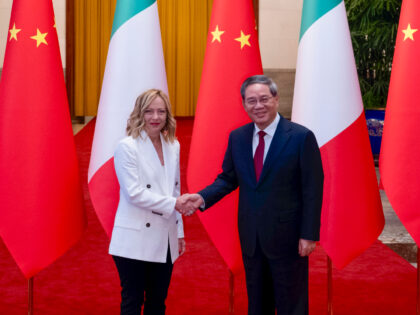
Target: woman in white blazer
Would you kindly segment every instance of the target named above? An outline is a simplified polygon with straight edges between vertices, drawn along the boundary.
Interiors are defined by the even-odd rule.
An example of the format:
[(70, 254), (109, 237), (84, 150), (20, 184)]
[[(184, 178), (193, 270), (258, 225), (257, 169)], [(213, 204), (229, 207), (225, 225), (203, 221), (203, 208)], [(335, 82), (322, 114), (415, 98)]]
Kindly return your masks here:
[(112, 255), (119, 273), (121, 285), (121, 314), (140, 314), (144, 301), (144, 314), (154, 315), (165, 314), (165, 302), (172, 272), (173, 263), (185, 250), (182, 216), (174, 210), (177, 205), (177, 198), (180, 194), (179, 143), (175, 138), (175, 120), (171, 113), (169, 99), (162, 91), (154, 89), (145, 92), (138, 97), (127, 124), (127, 137), (120, 141), (114, 155), (114, 164), (120, 187), (120, 198), (108, 253)]

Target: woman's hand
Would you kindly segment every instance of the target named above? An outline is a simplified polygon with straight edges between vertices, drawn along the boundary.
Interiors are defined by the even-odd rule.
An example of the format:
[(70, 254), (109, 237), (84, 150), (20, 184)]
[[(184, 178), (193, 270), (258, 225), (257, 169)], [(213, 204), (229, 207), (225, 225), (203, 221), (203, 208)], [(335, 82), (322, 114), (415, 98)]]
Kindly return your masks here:
[(183, 255), (186, 249), (186, 243), (184, 238), (178, 238), (179, 254), (180, 256)]
[(180, 213), (183, 215), (188, 216), (192, 215), (199, 207), (203, 205), (204, 202), (202, 197), (198, 194), (190, 194), (186, 193), (176, 199), (175, 209)]

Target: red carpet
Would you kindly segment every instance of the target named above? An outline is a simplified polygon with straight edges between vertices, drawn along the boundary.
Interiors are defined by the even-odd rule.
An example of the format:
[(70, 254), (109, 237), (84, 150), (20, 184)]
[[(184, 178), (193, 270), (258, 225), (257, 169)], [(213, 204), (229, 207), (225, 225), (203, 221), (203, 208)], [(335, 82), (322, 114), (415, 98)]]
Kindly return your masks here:
[[(87, 171), (94, 126), (92, 122), (75, 136), (84, 185), (85, 201), (89, 225), (82, 240), (62, 257), (35, 277), (34, 314), (119, 314), (119, 282), (117, 273), (111, 258), (107, 253), (108, 243), (105, 233), (101, 227), (91, 205), (87, 189)], [(334, 314), (415, 314), (416, 269), (385, 246), (378, 242), (342, 271), (334, 270)], [(167, 305), (167, 315), (191, 315), (228, 314), (228, 288), (229, 273), (216, 250), (209, 240), (197, 217), (193, 216), (184, 219), (187, 248), (186, 254), (178, 260), (175, 265)], [(0, 240), (0, 314), (27, 314), (27, 282), (22, 275), (2, 242)], [(326, 297), (326, 257), (322, 249), (318, 249), (310, 258), (310, 314), (325, 314), (327, 302)], [(192, 119), (178, 119), (178, 137), (181, 143), (182, 182), (185, 191), (185, 171), (192, 126)], [(242, 276), (235, 279), (235, 314), (245, 314), (247, 309), (245, 283)]]

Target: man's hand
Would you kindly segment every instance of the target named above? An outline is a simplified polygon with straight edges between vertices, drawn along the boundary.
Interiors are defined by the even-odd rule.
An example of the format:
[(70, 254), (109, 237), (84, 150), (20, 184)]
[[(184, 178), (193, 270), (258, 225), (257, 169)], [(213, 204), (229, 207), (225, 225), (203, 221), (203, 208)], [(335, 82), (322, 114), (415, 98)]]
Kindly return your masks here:
[(186, 215), (186, 214), (194, 211), (195, 210), (192, 204), (189, 200), (189, 194), (185, 194), (183, 195), (178, 197), (176, 201), (175, 208), (177, 211), (184, 215)]
[(182, 214), (188, 216), (192, 215), (202, 204), (203, 202), (202, 197), (198, 194), (185, 194), (177, 198), (175, 206), (175, 209)]
[(311, 240), (300, 239), (299, 242), (299, 255), (303, 257), (305, 256), (309, 256), (315, 248), (316, 246), (316, 242)]

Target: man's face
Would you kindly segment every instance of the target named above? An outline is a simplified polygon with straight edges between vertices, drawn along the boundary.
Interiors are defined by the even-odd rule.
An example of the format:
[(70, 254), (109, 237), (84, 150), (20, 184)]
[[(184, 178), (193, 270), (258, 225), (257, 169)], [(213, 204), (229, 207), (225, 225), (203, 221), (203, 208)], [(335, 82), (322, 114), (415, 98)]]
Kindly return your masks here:
[(273, 97), (267, 85), (256, 83), (258, 84), (253, 84), (247, 87), (245, 91), (245, 99), (243, 103), (245, 110), (250, 118), (260, 129), (264, 129), (272, 122), (273, 122), (277, 114), (278, 100), (278, 96)]

